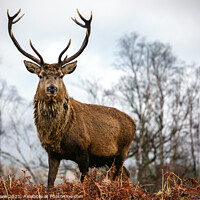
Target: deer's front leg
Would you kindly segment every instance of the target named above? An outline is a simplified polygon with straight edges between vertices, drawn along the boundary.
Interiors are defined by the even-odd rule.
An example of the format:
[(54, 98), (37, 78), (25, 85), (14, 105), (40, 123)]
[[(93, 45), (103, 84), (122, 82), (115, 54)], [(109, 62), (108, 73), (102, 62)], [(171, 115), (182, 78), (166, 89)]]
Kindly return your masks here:
[(58, 170), (60, 164), (60, 160), (58, 159), (57, 159), (50, 154), (48, 156), (49, 162), (49, 166), (48, 181), (48, 187), (53, 187), (54, 185), (54, 184)]

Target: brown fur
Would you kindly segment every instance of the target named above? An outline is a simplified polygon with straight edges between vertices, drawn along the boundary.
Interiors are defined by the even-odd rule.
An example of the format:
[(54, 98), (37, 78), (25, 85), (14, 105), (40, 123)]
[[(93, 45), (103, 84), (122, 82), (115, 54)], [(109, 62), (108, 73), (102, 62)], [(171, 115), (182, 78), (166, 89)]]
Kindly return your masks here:
[[(122, 172), (122, 168), (135, 132), (135, 122), (130, 116), (114, 108), (97, 105), (87, 104), (82, 103), (70, 98), (61, 77), (57, 77), (58, 72), (62, 75), (63, 73), (61, 68), (49, 65), (46, 67), (42, 67), (38, 72), (35, 68), (33, 72), (39, 74), (37, 75), (46, 74), (40, 79), (34, 99), (34, 117), (39, 139), (40, 139), (42, 145), (46, 150), (49, 156), (49, 169), (48, 185), (50, 186), (54, 184), (60, 160), (67, 159), (74, 161), (78, 164), (83, 176), (88, 173), (88, 168), (94, 166), (98, 167), (106, 165), (110, 166), (114, 163), (116, 170), (115, 174), (112, 176), (115, 178)], [(53, 83), (59, 89), (55, 96), (47, 96), (45, 87)], [(26, 61), (25, 64), (29, 71), (33, 70), (32, 67), (37, 65)], [(124, 169), (125, 175), (129, 176), (127, 169)]]

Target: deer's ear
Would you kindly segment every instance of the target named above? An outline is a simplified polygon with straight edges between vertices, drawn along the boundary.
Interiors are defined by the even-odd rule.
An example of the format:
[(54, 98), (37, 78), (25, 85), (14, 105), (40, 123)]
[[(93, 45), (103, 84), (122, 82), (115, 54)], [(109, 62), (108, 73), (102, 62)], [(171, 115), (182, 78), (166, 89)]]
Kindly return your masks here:
[(35, 74), (39, 75), (41, 69), (40, 66), (37, 65), (31, 62), (24, 60), (24, 63), (28, 71)]
[(75, 69), (77, 65), (77, 61), (64, 65), (62, 68), (62, 71), (63, 75), (69, 74), (73, 72)]

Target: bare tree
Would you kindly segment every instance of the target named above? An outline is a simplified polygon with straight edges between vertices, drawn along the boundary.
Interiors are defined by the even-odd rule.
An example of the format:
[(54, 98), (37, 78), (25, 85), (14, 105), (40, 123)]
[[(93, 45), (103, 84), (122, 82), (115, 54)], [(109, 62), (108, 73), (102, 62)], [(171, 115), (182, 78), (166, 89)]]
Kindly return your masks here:
[(88, 95), (88, 99), (90, 103), (104, 105), (108, 105), (112, 106), (115, 105), (116, 101), (115, 100), (114, 90), (111, 88), (112, 89), (105, 88), (102, 86), (101, 81), (100, 79), (93, 78), (91, 79), (81, 79), (81, 84), (76, 84), (76, 85), (84, 90), (85, 90), (86, 94)]
[(33, 172), (34, 160), (32, 156), (37, 144), (33, 137), (34, 131), (31, 118), (29, 116), (28, 112), (30, 113), (30, 109), (31, 105), (29, 104), (23, 99), (19, 95), (14, 87), (9, 87), (5, 81), (0, 81), (0, 109), (1, 117), (0, 115), (1, 123), (1, 143), (0, 150), (1, 158), (4, 158), (4, 163), (0, 163), (6, 165), (14, 164), (20, 166), (29, 171), (35, 181), (36, 181), (36, 177)]
[(188, 127), (187, 132), (190, 140), (190, 153), (191, 167), (192, 175), (195, 177), (199, 177), (199, 167), (200, 169), (199, 160), (199, 155), (200, 151), (199, 147), (200, 141), (199, 135), (199, 131), (200, 117), (199, 119), (200, 113), (200, 109), (199, 105), (200, 93), (199, 94), (200, 88), (200, 68), (194, 68), (193, 66), (194, 70), (190, 68), (189, 73), (194, 72), (191, 74), (193, 74), (192, 78), (190, 81), (189, 87), (187, 87), (187, 92), (186, 90), (187, 96), (187, 103), (189, 115), (188, 118)]
[[(199, 107), (199, 73), (193, 73), (190, 67), (179, 61), (174, 55), (170, 46), (157, 42), (147, 42), (137, 34), (133, 33), (125, 36), (119, 40), (119, 49), (116, 62), (116, 67), (126, 73), (124, 74), (119, 81), (116, 93), (123, 109), (126, 109), (136, 119), (137, 125), (137, 130), (131, 150), (129, 153), (129, 157), (135, 156), (136, 167), (133, 168), (136, 175), (136, 179), (143, 183), (149, 182), (146, 179), (157, 181), (161, 173), (161, 169), (167, 168), (183, 175), (191, 171), (191, 165), (193, 166), (193, 170), (195, 177), (197, 168), (196, 163), (198, 150), (195, 144), (199, 139)], [(189, 77), (187, 73), (188, 69)]]
[(104, 88), (100, 85), (98, 81), (85, 80), (82, 86), (88, 94), (89, 101), (95, 103), (108, 104), (113, 103), (130, 114), (136, 119), (137, 129), (128, 157), (132, 159), (133, 165), (129, 167), (132, 168), (134, 178), (142, 183), (152, 183), (160, 181), (161, 173), (161, 169), (166, 169), (171, 170), (181, 175), (186, 175), (192, 172), (194, 176), (198, 176), (199, 163), (199, 159), (197, 155), (199, 154), (199, 120), (200, 116), (199, 107), (199, 70), (191, 70), (194, 66), (190, 67), (179, 61), (174, 55), (170, 46), (159, 42), (148, 42), (135, 33), (123, 37), (119, 41), (119, 49), (115, 65), (116, 68), (122, 71), (122, 75), (118, 83), (112, 88), (108, 90), (111, 95), (106, 96), (104, 93)]
[[(16, 94), (16, 90), (12, 87), (9, 87), (5, 81), (0, 80), (0, 149), (2, 148), (4, 136), (6, 136), (6, 129), (5, 122), (7, 118), (8, 120), (8, 115), (6, 115), (6, 112), (9, 107), (13, 104), (17, 103), (21, 101), (21, 99), (18, 95), (14, 95)], [(1, 154), (0, 161), (0, 170), (2, 174), (2, 161), (1, 156), (2, 158), (1, 152), (0, 150), (0, 156)]]

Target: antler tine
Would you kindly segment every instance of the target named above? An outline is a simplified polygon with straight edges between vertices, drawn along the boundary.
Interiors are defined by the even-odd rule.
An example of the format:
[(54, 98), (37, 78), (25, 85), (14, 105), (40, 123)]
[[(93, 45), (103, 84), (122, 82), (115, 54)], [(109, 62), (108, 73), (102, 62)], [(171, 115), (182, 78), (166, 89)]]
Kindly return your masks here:
[(39, 53), (35, 48), (32, 43), (30, 39), (29, 41), (30, 45), (33, 50), (38, 56), (40, 59), (40, 64), (44, 64), (43, 58), (42, 57)]
[[(19, 9), (19, 10), (16, 14), (11, 17), (9, 14), (9, 10), (7, 8), (7, 14), (8, 18), (15, 19), (21, 11), (21, 9)], [(24, 14), (16, 20), (11, 23), (14, 24), (20, 20), (25, 14)]]
[[(71, 43), (71, 39), (70, 39), (67, 46), (66, 47), (60, 54), (58, 59), (58, 63), (61, 64), (62, 64), (62, 60), (61, 59), (63, 55), (67, 50), (69, 47)], [(65, 58), (64, 61), (66, 58), (65, 56)]]
[(87, 20), (82, 16), (78, 10), (77, 8), (77, 12), (79, 16), (86, 24), (91, 22), (92, 18), (92, 12), (91, 10), (91, 15), (89, 20)]
[(8, 22), (8, 31), (11, 38), (14, 44), (19, 51), (25, 56), (29, 58), (40, 65), (44, 63), (43, 60), (42, 56), (39, 54), (33, 46), (31, 42), (30, 41), (30, 45), (34, 52), (39, 56), (40, 60), (36, 58), (30, 54), (23, 50), (15, 38), (12, 31), (12, 25), (18, 22), (24, 15), (24, 14), (20, 17), (14, 21), (14, 19), (18, 16), (21, 11), (21, 9), (19, 9), (19, 11), (17, 13), (12, 16), (9, 15), (9, 10), (7, 10)]
[(68, 48), (65, 48), (61, 53), (63, 54), (61, 55), (60, 53), (59, 59), (59, 63), (63, 65), (73, 60), (79, 56), (83, 51), (87, 45), (88, 43), (89, 38), (91, 29), (92, 13), (91, 11), (91, 15), (90, 18), (91, 19), (87, 20), (82, 16), (78, 10), (77, 8), (77, 12), (79, 16), (85, 23), (86, 24), (83, 24), (77, 21), (76, 18), (72, 18), (73, 21), (78, 25), (84, 28), (86, 28), (86, 35), (84, 40), (79, 50), (72, 56), (68, 58), (67, 59), (67, 55), (63, 61), (61, 61), (61, 58), (64, 53), (65, 53)]
[(85, 28), (85, 25), (82, 24), (75, 19), (77, 18), (71, 18), (75, 23), (84, 28)]

